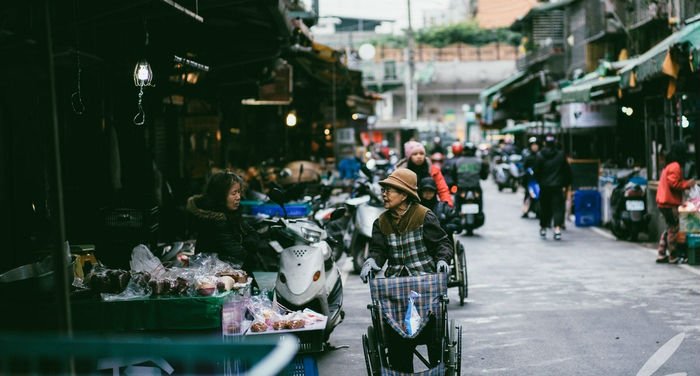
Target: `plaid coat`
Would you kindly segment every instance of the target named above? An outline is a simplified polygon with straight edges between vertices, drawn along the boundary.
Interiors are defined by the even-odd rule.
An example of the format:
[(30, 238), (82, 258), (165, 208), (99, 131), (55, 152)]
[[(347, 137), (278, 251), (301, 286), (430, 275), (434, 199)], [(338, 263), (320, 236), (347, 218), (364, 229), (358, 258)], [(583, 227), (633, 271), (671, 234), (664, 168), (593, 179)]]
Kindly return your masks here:
[(379, 266), (388, 265), (384, 275), (388, 277), (404, 275), (414, 276), (436, 272), (436, 264), (438, 260), (445, 260), (449, 265), (453, 252), (452, 242), (442, 228), (437, 218), (433, 212), (419, 204), (412, 203), (398, 224), (393, 219), (391, 213), (385, 212), (374, 222), (369, 252), (369, 257), (374, 258)]

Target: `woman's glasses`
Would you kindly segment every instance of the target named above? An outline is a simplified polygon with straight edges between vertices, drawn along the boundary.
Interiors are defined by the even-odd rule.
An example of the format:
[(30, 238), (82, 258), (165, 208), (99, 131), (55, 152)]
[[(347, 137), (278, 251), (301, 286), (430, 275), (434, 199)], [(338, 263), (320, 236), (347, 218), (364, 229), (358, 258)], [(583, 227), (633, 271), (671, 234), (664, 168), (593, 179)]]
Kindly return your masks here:
[(381, 191), (382, 194), (387, 193), (399, 192), (397, 190), (392, 188), (387, 187), (383, 187), (382, 186)]

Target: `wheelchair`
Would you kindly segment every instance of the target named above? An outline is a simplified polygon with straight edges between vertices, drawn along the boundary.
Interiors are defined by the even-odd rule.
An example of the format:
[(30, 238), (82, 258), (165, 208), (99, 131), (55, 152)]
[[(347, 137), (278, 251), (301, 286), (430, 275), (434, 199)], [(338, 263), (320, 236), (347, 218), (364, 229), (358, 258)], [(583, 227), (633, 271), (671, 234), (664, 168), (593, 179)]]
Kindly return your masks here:
[(454, 252), (450, 267), (450, 271), (448, 281), (448, 287), (458, 287), (459, 295), (459, 305), (463, 307), (465, 299), (468, 297), (468, 282), (467, 263), (465, 251), (463, 244), (453, 235), (452, 236), (454, 243)]
[[(375, 278), (370, 274), (370, 290), (372, 303), (367, 306), (371, 312), (372, 324), (362, 336), (363, 348), (367, 374), (371, 376), (380, 376), (422, 375), (426, 376), (439, 375), (457, 376), (461, 375), (462, 326), (449, 319), (447, 309), (447, 287), (448, 273), (439, 273), (416, 276), (384, 278)], [(416, 339), (427, 327), (436, 330), (429, 338), (437, 338), (440, 346), (440, 358), (436, 365), (431, 368), (430, 362), (415, 349), (414, 354), (429, 369), (416, 373), (404, 373), (393, 370), (389, 360), (385, 331), (391, 330), (406, 339)], [(421, 325), (411, 337), (407, 334), (402, 324), (408, 305), (408, 299), (411, 291), (419, 292), (420, 297), (415, 299), (414, 303), (422, 319)], [(409, 358), (413, 361), (413, 355)], [(432, 321), (433, 325), (428, 325)]]

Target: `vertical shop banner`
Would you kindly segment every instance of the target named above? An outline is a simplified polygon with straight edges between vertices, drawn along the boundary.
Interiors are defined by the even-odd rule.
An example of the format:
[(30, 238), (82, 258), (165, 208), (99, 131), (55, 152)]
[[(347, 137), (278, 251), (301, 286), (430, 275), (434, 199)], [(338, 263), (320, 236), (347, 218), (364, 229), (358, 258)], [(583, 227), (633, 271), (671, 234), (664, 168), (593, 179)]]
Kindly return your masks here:
[(603, 104), (577, 103), (560, 104), (561, 122), (562, 128), (582, 128), (605, 127), (612, 127), (617, 125), (617, 115), (616, 111), (617, 107), (615, 104)]

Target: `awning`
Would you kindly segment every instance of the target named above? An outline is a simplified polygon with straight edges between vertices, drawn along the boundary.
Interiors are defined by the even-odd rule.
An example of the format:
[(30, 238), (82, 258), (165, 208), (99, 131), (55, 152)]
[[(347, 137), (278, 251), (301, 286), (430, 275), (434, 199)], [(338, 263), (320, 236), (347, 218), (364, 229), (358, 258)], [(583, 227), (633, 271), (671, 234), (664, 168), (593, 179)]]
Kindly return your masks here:
[(534, 122), (530, 122), (520, 123), (513, 126), (508, 127), (501, 129), (499, 133), (504, 134), (513, 134), (525, 132), (529, 134), (533, 134), (538, 132), (532, 132), (541, 129), (547, 129), (547, 131), (551, 131), (554, 128), (560, 127), (560, 124), (556, 122), (546, 122), (536, 121)]
[(620, 76), (607, 76), (609, 77), (599, 76), (595, 71), (592, 75), (588, 75), (582, 79), (574, 82), (570, 86), (566, 87), (561, 90), (561, 103), (586, 103), (597, 98), (613, 95), (616, 93), (619, 86)]
[(497, 108), (499, 103), (505, 98), (507, 93), (515, 90), (529, 83), (533, 80), (538, 77), (540, 73), (534, 74), (523, 71), (524, 72), (519, 72), (481, 91), (480, 96), (480, 100), (483, 108)]
[(543, 102), (539, 102), (535, 103), (533, 107), (533, 111), (534, 115), (543, 115), (555, 112), (555, 105), (561, 102), (561, 90), (557, 89), (553, 89), (545, 93), (545, 99)]
[(482, 102), (487, 102), (489, 97), (490, 97), (497, 93), (504, 88), (512, 84), (517, 82), (522, 79), (527, 75), (527, 71), (522, 71), (524, 72), (519, 72), (485, 89), (481, 92), (479, 96)]
[(674, 60), (673, 55), (669, 53), (671, 48), (678, 45), (688, 44), (690, 48), (687, 49), (689, 56), (693, 58), (692, 62), (691, 69), (695, 70), (700, 67), (700, 62), (696, 58), (700, 53), (697, 52), (700, 47), (700, 22), (695, 22), (674, 33), (641, 55), (637, 57), (633, 63), (620, 70), (621, 80), (619, 85), (623, 88), (635, 87), (638, 82), (643, 82), (659, 76), (663, 74), (672, 77), (676, 78), (679, 70), (679, 62)]

